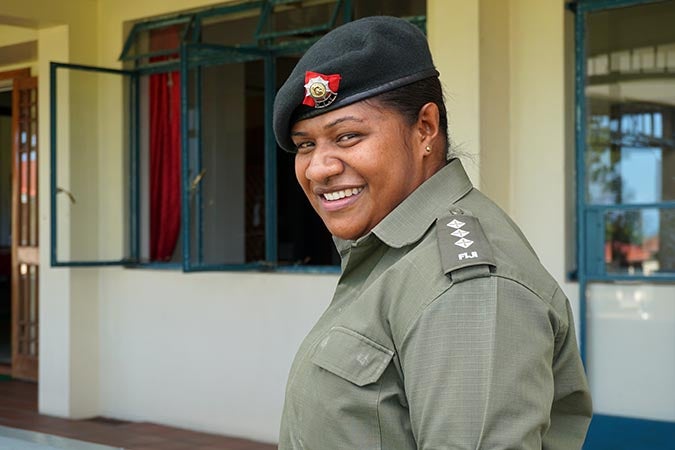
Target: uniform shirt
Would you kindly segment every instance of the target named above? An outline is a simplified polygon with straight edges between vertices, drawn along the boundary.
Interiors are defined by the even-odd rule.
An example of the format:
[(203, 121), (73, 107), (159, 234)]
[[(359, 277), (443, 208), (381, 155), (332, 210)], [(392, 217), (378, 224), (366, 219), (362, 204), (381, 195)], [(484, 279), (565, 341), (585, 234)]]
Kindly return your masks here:
[(459, 160), (454, 160), (420, 186), (369, 233), (356, 241), (336, 241), (342, 260), (342, 272), (332, 302), (301, 345), (290, 372), (280, 434), (279, 450), (546, 449), (580, 449), (591, 417), (591, 401), (575, 338), (573, 320), (568, 301), (514, 223), (493, 203), (472, 186)]

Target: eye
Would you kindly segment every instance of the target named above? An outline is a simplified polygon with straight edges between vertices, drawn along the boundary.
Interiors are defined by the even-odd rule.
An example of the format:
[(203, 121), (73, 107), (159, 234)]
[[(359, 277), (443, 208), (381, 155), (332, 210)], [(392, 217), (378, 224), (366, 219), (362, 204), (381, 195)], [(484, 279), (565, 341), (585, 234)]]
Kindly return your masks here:
[(301, 153), (306, 153), (310, 151), (314, 147), (314, 143), (311, 141), (303, 141), (295, 143), (296, 152)]
[(338, 136), (337, 141), (340, 145), (352, 145), (356, 143), (357, 141), (361, 136), (359, 133), (353, 132), (348, 132), (350, 133), (345, 133)]

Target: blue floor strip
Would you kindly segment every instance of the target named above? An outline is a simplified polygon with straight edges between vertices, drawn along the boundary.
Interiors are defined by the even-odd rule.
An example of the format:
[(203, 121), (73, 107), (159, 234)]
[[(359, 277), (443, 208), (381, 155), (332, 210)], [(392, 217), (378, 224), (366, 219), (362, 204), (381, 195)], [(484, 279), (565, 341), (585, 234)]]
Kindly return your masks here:
[(594, 414), (583, 449), (588, 450), (675, 450), (675, 422), (660, 421)]

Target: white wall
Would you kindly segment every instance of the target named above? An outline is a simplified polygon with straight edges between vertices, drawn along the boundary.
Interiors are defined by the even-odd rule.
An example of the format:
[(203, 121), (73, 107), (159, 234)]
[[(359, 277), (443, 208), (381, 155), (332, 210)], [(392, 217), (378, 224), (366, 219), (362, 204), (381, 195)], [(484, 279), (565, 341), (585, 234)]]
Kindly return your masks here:
[(217, 433), (250, 437), (276, 443), (287, 374), (294, 355), (302, 339), (329, 302), (337, 279), (335, 275), (228, 273), (183, 274), (175, 271), (154, 270), (105, 269), (100, 271), (100, 413), (107, 416), (136, 420), (145, 420)]

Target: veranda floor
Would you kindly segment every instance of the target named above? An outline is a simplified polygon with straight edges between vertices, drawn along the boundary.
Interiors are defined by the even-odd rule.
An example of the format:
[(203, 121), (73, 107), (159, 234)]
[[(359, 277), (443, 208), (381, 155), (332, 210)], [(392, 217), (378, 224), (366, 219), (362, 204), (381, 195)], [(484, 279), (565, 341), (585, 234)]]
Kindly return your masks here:
[(39, 414), (37, 410), (37, 384), (5, 379), (0, 375), (0, 425), (8, 427), (53, 435), (132, 450), (271, 450), (276, 449), (275, 445), (268, 444), (213, 434), (203, 433), (144, 422), (126, 422), (99, 418), (88, 420), (69, 420)]

